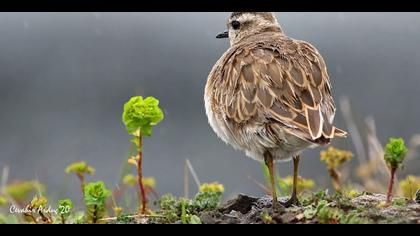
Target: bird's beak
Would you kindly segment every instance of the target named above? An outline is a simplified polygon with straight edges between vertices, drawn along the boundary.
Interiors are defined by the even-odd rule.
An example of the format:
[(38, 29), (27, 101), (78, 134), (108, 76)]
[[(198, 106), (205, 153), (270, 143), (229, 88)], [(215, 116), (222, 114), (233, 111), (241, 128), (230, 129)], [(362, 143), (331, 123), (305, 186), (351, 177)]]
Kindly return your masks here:
[(229, 36), (228, 32), (226, 29), (225, 31), (218, 34), (217, 34), (216, 38), (228, 38)]

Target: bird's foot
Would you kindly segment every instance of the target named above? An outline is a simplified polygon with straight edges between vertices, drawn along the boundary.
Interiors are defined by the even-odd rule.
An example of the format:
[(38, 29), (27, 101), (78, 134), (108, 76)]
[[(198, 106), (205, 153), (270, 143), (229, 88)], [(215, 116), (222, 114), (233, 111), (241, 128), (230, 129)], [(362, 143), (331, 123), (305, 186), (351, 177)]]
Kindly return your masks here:
[(284, 211), (285, 207), (286, 206), (284, 206), (278, 201), (274, 200), (272, 204), (272, 208), (274, 212), (280, 212)]
[(292, 196), (291, 198), (284, 203), (281, 204), (285, 207), (297, 206), (301, 206), (301, 204), (298, 199), (297, 196)]

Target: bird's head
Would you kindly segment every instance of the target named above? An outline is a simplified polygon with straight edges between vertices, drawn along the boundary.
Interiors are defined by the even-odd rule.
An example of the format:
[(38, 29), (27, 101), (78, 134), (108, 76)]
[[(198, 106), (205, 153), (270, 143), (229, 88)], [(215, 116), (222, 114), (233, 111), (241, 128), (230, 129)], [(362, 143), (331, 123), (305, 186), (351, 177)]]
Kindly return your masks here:
[(282, 33), (282, 29), (278, 23), (274, 13), (268, 12), (233, 12), (229, 18), (227, 22), (227, 30), (217, 35), (216, 38), (230, 38), (230, 44), (233, 45), (237, 43), (243, 39), (249, 36), (266, 32), (278, 32)]

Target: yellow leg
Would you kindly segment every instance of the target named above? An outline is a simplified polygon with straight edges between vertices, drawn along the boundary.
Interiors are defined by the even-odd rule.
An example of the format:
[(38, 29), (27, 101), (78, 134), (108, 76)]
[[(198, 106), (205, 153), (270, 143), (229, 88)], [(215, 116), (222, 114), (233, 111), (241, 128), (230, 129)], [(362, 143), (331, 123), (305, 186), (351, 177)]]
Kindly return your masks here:
[(267, 151), (264, 155), (265, 164), (267, 165), (269, 171), (271, 186), (271, 193), (273, 200), (273, 205), (272, 203), (273, 209), (279, 209), (280, 207), (280, 205), (277, 198), (276, 187), (275, 182), (275, 178), (274, 161), (270, 153), (268, 152)]
[(300, 159), (300, 156), (298, 155), (294, 157), (293, 158), (293, 186), (291, 198), (284, 204), (287, 207), (294, 205), (299, 206), (300, 204), (297, 197), (297, 190), (298, 172), (298, 167)]

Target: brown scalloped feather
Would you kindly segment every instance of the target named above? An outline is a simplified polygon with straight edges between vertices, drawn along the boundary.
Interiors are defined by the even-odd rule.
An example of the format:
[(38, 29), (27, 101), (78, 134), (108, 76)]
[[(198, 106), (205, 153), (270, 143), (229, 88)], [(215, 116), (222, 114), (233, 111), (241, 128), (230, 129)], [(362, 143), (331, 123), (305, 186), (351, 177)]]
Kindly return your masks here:
[(260, 35), (258, 39), (250, 39), (232, 47), (221, 59), (224, 63), (219, 68), (215, 68), (210, 76), (210, 84), (213, 84), (213, 105), (221, 108), (230, 120), (238, 125), (251, 124), (279, 124), (298, 137), (314, 143), (327, 143), (335, 136), (345, 136), (346, 132), (333, 126), (330, 121), (334, 118), (335, 107), (331, 93), (331, 88), (326, 67), (322, 57), (313, 46), (305, 42), (292, 39), (284, 36), (266, 34), (268, 35)]

